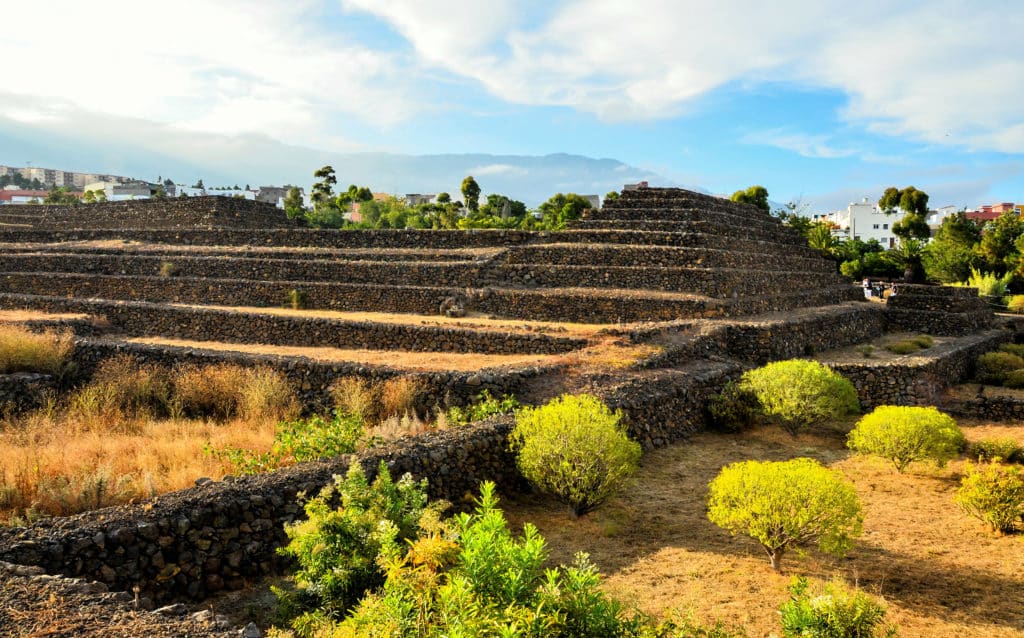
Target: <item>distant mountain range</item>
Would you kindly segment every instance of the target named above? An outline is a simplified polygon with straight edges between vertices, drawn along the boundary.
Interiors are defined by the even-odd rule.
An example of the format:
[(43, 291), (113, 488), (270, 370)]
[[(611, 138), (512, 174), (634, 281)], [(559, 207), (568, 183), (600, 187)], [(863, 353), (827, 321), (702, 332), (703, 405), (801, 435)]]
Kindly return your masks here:
[(208, 187), (224, 185), (299, 185), (307, 188), (314, 181), (313, 172), (325, 164), (334, 167), (340, 189), (351, 183), (394, 194), (449, 192), (455, 200), (460, 198), (459, 189), (464, 176), (473, 175), (484, 193), (502, 193), (533, 207), (559, 191), (602, 195), (611, 190), (620, 190), (624, 184), (645, 180), (660, 186), (678, 185), (652, 171), (631, 166), (614, 159), (598, 159), (562, 153), (542, 156), (467, 154), (409, 155), (389, 153), (336, 153), (280, 143), (268, 137), (251, 135), (234, 137), (181, 132), (139, 124), (139, 130), (103, 135), (75, 130), (29, 125), (0, 118), (0, 164), (19, 166), (31, 165), (64, 170), (126, 175), (152, 181), (169, 178), (188, 185), (201, 178)]

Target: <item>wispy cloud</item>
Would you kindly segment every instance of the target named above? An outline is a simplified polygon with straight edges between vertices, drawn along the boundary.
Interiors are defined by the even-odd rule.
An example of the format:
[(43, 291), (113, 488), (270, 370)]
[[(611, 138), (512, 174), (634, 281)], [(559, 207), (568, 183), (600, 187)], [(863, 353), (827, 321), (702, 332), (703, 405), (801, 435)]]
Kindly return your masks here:
[(853, 149), (836, 147), (830, 144), (829, 135), (811, 135), (780, 128), (763, 131), (750, 133), (741, 137), (740, 141), (746, 144), (770, 146), (797, 153), (802, 156), (812, 158), (832, 159), (852, 156), (857, 152)]

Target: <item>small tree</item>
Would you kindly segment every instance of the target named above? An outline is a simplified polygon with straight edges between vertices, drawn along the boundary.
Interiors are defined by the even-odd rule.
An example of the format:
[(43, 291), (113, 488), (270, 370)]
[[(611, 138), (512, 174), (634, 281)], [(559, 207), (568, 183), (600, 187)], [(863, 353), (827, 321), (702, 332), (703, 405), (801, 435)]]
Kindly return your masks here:
[(288, 191), (283, 201), (283, 204), (286, 215), (289, 219), (296, 219), (301, 217), (305, 214), (305, 209), (301, 190), (297, 187), (292, 186)]
[(513, 450), (517, 452), (517, 465), (525, 477), (542, 491), (552, 494), (568, 504), (574, 518), (593, 510), (620, 489), (636, 470), (641, 454), (640, 445), (629, 439), (624, 427), (620, 423), (622, 412), (613, 412), (596, 397), (589, 395), (564, 395), (539, 408), (526, 408), (519, 412), (510, 438)]
[(964, 443), (964, 437), (954, 419), (932, 407), (880, 406), (862, 418), (848, 436), (847, 446), (858, 453), (876, 455), (893, 462), (898, 472), (902, 473), (909, 464), (916, 461), (931, 460), (941, 465), (957, 456)]
[(733, 193), (730, 198), (732, 201), (750, 204), (757, 207), (766, 213), (770, 212), (770, 205), (768, 199), (769, 195), (767, 189), (759, 185), (749, 186), (746, 190), (740, 190)]
[(1017, 522), (1024, 521), (1024, 473), (1019, 468), (992, 463), (983, 469), (975, 469), (972, 465), (967, 465), (967, 473), (961, 481), (961, 486), (955, 497), (957, 504), (968, 514), (988, 524), (994, 532), (1002, 533), (1011, 532)]
[(771, 363), (760, 368), (748, 371), (742, 376), (740, 387), (754, 392), (764, 414), (777, 419), (792, 434), (819, 421), (839, 417), (859, 411), (859, 403), (856, 390), (850, 381), (820, 363), (808, 360), (796, 359)]
[(853, 541), (862, 531), (861, 507), (853, 487), (843, 480), (840, 475), (805, 457), (782, 462), (743, 461), (726, 466), (709, 485), (708, 518), (715, 524), (735, 534), (741, 532), (759, 542), (769, 557), (773, 569), (779, 570), (782, 557), (789, 548), (799, 548), (814, 543), (824, 552), (841, 556), (852, 547)]
[(461, 185), (461, 191), (466, 208), (470, 211), (474, 213), (479, 209), (479, 199), (481, 188), (472, 176), (467, 176), (463, 181)]

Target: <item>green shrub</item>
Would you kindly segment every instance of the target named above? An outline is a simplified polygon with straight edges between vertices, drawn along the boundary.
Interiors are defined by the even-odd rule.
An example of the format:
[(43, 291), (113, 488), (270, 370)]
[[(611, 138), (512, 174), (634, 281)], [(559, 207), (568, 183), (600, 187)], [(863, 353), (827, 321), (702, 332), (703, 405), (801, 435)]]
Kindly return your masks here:
[(709, 485), (708, 519), (734, 534), (741, 532), (759, 542), (769, 557), (773, 568), (777, 570), (786, 550), (816, 542), (821, 551), (842, 556), (851, 546), (862, 530), (861, 506), (853, 488), (836, 473), (806, 457), (782, 462), (743, 461), (726, 466)]
[(166, 278), (173, 277), (178, 275), (180, 271), (178, 267), (172, 262), (168, 261), (164, 261), (160, 263), (159, 275)]
[(267, 471), (286, 465), (325, 458), (331, 458), (355, 452), (364, 438), (365, 430), (361, 419), (336, 411), (330, 421), (318, 415), (303, 419), (281, 421), (276, 425), (273, 445), (269, 452), (263, 453), (233, 447), (215, 448), (207, 446), (203, 450), (208, 454), (224, 461), (232, 467), (235, 474), (253, 474)]
[(794, 577), (789, 587), (790, 599), (780, 607), (780, 613), (784, 638), (820, 637), (827, 638), (872, 638), (876, 636), (895, 636), (896, 628), (882, 626), (886, 611), (885, 604), (858, 590), (851, 592), (839, 583), (834, 582), (826, 585), (820, 593), (812, 595), (807, 579), (803, 577)]
[(1000, 385), (1004, 383), (1009, 373), (1015, 370), (1024, 369), (1024, 358), (1009, 352), (998, 351), (985, 353), (979, 356), (977, 361), (976, 378), (981, 383)]
[(957, 286), (963, 286), (977, 288), (979, 296), (995, 300), (1001, 304), (1001, 300), (1006, 294), (1007, 287), (1013, 278), (1013, 272), (1008, 272), (1002, 278), (993, 273), (987, 273), (972, 268), (970, 277), (966, 283), (951, 284)]
[(548, 555), (544, 540), (533, 525), (525, 524), (522, 537), (514, 538), (496, 501), (493, 484), (484, 482), (476, 511), (457, 515), (405, 547), (393, 541), (381, 547), (387, 576), (382, 589), (365, 597), (333, 634), (337, 636), (412, 636), (427, 638), (486, 636), (533, 637), (557, 636), (591, 638), (638, 636), (644, 625), (643, 618), (627, 613), (622, 604), (600, 591), (600, 575), (585, 554), (578, 554), (572, 567), (545, 568)]
[(969, 444), (967, 450), (967, 456), (980, 462), (987, 461), (1003, 461), (1012, 463), (1024, 460), (1024, 447), (1016, 440), (1012, 438), (1000, 438), (998, 439), (983, 439)]
[(887, 345), (885, 350), (901, 355), (910, 354), (921, 350), (921, 348), (916, 342), (909, 340), (904, 340)]
[(496, 415), (509, 413), (519, 408), (520, 404), (512, 395), (503, 395), (500, 399), (491, 396), (489, 390), (485, 390), (477, 396), (475, 401), (464, 407), (453, 406), (445, 414), (448, 425), (464, 425)]
[(770, 364), (744, 373), (739, 387), (754, 393), (765, 415), (778, 419), (791, 434), (802, 428), (827, 419), (836, 418), (859, 411), (859, 403), (856, 390), (850, 381), (820, 363), (807, 360), (795, 359)]
[(1013, 354), (1020, 357), (1024, 358), (1024, 344), (1010, 343), (1004, 343), (999, 346), (999, 351), (1006, 352)]
[(872, 358), (874, 351), (875, 347), (867, 343), (866, 345), (858, 346), (855, 350), (865, 358)]
[(307, 293), (298, 289), (291, 289), (288, 293), (286, 297), (285, 305), (290, 308), (295, 310), (304, 309), (307, 307)]
[[(426, 481), (414, 482), (408, 473), (394, 482), (382, 460), (376, 476), (370, 484), (360, 464), (353, 462), (344, 478), (335, 475), (333, 486), (328, 486), (305, 504), (306, 520), (286, 525), (285, 530), (290, 542), (278, 550), (280, 554), (297, 560), (298, 568), (294, 575), (297, 590), (290, 593), (276, 588), (286, 615), (293, 616), (293, 626), (301, 636), (312, 636), (318, 627), (339, 619), (356, 604), (365, 593), (384, 584), (385, 575), (377, 559), (382, 551), (417, 538), (422, 519), (437, 519), (444, 507), (443, 503), (427, 505)], [(333, 508), (330, 503), (338, 501), (341, 505)]]
[(629, 439), (624, 426), (620, 425), (621, 411), (613, 412), (596, 397), (588, 395), (563, 395), (538, 408), (525, 408), (518, 413), (515, 426), (510, 436), (512, 447), (517, 454), (517, 465), (525, 478), (541, 490), (554, 495), (569, 505), (571, 515), (575, 517), (591, 511), (620, 489), (636, 470), (641, 454), (640, 445)]
[(1004, 387), (1017, 389), (1024, 388), (1024, 369), (1016, 370), (1008, 372), (1002, 384)]
[(958, 455), (964, 444), (964, 437), (954, 419), (932, 407), (879, 406), (859, 420), (853, 431), (848, 435), (847, 444), (849, 448), (859, 453), (879, 456), (892, 462), (901, 474), (912, 461), (933, 460), (941, 466)]
[(957, 504), (968, 514), (988, 524), (993, 531), (1003, 533), (1012, 531), (1014, 527), (1024, 516), (1024, 472), (1020, 468), (992, 463), (979, 470), (968, 464), (967, 473), (961, 481), (961, 485), (955, 497)]
[(912, 338), (911, 341), (918, 345), (922, 349), (926, 349), (931, 347), (934, 345), (934, 341), (931, 336), (922, 334), (923, 335), (918, 335)]
[(759, 405), (756, 395), (750, 390), (741, 388), (736, 382), (728, 381), (719, 393), (711, 396), (707, 405), (709, 421), (714, 428), (727, 432), (735, 432), (743, 430), (752, 425), (759, 411)]
[(1024, 314), (1024, 295), (1012, 295), (1007, 300), (1007, 310), (1012, 313), (1020, 314)]
[(746, 638), (748, 634), (741, 628), (729, 628), (720, 620), (709, 626), (701, 623), (691, 614), (684, 614), (676, 611), (669, 614), (667, 618), (650, 632), (642, 634), (644, 638)]

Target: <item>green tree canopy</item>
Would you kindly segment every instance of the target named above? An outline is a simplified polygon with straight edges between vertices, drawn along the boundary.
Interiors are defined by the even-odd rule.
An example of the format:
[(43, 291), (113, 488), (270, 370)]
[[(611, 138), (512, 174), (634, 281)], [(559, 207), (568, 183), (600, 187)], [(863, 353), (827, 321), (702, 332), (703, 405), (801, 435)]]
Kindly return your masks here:
[(1008, 211), (996, 219), (986, 224), (977, 251), (984, 264), (985, 269), (1001, 275), (1016, 268), (1021, 254), (1017, 246), (1018, 239), (1024, 234), (1024, 221), (1016, 213)]
[(980, 261), (976, 248), (981, 239), (981, 229), (979, 225), (966, 217), (965, 213), (961, 211), (944, 219), (931, 242), (923, 249), (922, 262), (928, 279), (946, 283), (954, 283), (966, 281), (970, 276), (971, 269), (977, 267)]
[(479, 208), (479, 198), (481, 190), (473, 176), (467, 176), (463, 181), (461, 185), (461, 191), (466, 208), (475, 213)]
[(582, 216), (583, 212), (592, 208), (591, 203), (586, 198), (574, 193), (557, 193), (539, 206), (544, 226), (549, 229), (558, 229), (563, 228), (567, 222), (578, 219)]
[(732, 201), (750, 204), (755, 206), (766, 213), (770, 212), (770, 206), (768, 200), (769, 195), (767, 189), (759, 185), (753, 185), (744, 190), (739, 190), (733, 193), (730, 198)]
[(923, 216), (927, 215), (929, 196), (923, 191), (918, 190), (913, 186), (909, 186), (903, 189), (892, 187), (886, 189), (878, 202), (878, 206), (887, 214), (891, 214), (899, 209), (911, 214)]
[(283, 202), (285, 211), (287, 216), (292, 219), (298, 218), (303, 216), (305, 212), (304, 204), (302, 194), (298, 187), (291, 187), (287, 192)]

